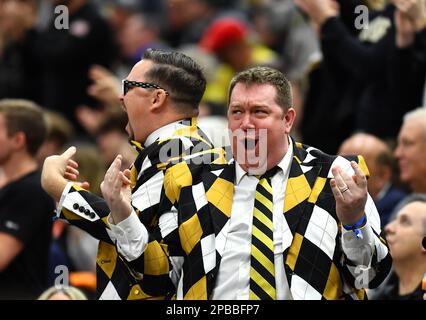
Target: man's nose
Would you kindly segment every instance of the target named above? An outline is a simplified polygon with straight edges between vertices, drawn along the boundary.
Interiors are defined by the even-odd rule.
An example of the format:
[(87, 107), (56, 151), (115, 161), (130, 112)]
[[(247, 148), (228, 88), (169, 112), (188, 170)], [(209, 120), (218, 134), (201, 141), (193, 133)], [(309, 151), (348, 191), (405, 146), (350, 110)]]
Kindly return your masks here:
[(254, 123), (252, 121), (250, 114), (245, 114), (243, 118), (241, 124), (241, 129), (245, 130), (248, 129), (254, 129), (255, 127)]
[(394, 151), (394, 157), (398, 159), (399, 158), (401, 157), (401, 148), (399, 144), (398, 144)]
[(392, 234), (394, 231), (394, 222), (396, 221), (391, 221), (393, 222), (389, 222), (385, 227), (384, 230), (386, 235)]

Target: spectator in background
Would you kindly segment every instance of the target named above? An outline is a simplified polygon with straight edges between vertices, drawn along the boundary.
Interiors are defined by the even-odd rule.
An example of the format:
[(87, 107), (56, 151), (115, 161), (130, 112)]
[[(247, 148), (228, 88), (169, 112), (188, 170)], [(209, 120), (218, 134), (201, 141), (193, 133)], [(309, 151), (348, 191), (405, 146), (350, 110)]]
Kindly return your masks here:
[[(73, 123), (77, 124), (74, 114), (76, 107), (82, 104), (91, 106), (95, 103), (85, 91), (90, 82), (88, 75), (89, 67), (95, 64), (110, 66), (114, 60), (117, 51), (108, 24), (99, 14), (95, 6), (85, 0), (70, 0), (65, 3), (69, 14), (69, 26), (57, 25), (64, 20), (57, 16), (53, 16), (46, 29), (41, 31), (35, 29), (36, 11), (22, 10), (29, 5), (25, 2), (9, 0), (15, 2), (13, 13), (16, 22), (24, 19), (30, 21), (25, 24), (24, 34), (18, 41), (24, 53), (23, 63), (29, 66), (39, 66), (40, 70), (36, 73), (30, 73), (30, 77), (25, 78), (21, 83), (40, 93), (40, 102), (46, 107), (62, 113)], [(54, 5), (64, 4), (62, 0), (51, 0)]]
[(37, 154), (37, 160), (40, 166), (42, 165), (46, 157), (51, 155), (60, 153), (66, 145), (66, 144), (70, 142), (74, 135), (74, 129), (71, 123), (64, 117), (60, 114), (56, 112), (50, 111), (45, 111), (45, 116), (47, 124), (47, 136), (45, 140), (41, 146)]
[(426, 193), (426, 139), (426, 108), (418, 108), (406, 114), (403, 119), (403, 124), (400, 130), (398, 138), (398, 143), (394, 153), (399, 165), (400, 176), (400, 180), (408, 185), (413, 192), (418, 193)]
[(426, 194), (414, 194), (407, 197), (399, 207), (396, 218), (385, 227), (386, 237), (393, 260), (393, 271), (380, 288), (372, 296), (373, 299), (382, 300), (423, 300), (422, 281), (423, 275), (426, 269), (426, 249), (422, 247), (422, 240), (426, 232)]
[(220, 62), (212, 79), (207, 85), (206, 91), (203, 97), (203, 102), (212, 103), (222, 105), (224, 110), (226, 110), (228, 87), (230, 81), (236, 72), (239, 72), (251, 66), (258, 65), (268, 65), (272, 66), (278, 64), (278, 57), (272, 50), (252, 41), (250, 37), (249, 25), (235, 18), (228, 17), (219, 19), (212, 23), (207, 29), (203, 35), (199, 44), (201, 48), (217, 57)]
[(345, 140), (340, 147), (338, 155), (355, 155), (359, 154), (364, 157), (368, 166), (370, 173), (370, 177), (368, 181), (368, 190), (374, 201), (377, 209), (380, 215), (382, 229), (388, 222), (391, 214), (398, 203), (405, 197), (406, 193), (393, 184), (397, 164), (388, 145), (384, 142), (375, 136), (363, 133), (357, 133)]
[[(328, 0), (296, 0), (296, 4), (307, 14), (319, 31), (323, 56), (323, 61), (315, 71), (310, 74), (310, 88), (305, 102), (304, 111), (307, 116), (302, 120), (302, 134), (304, 143), (322, 146), (325, 151), (334, 153), (342, 141), (356, 130), (360, 130), (373, 134), (382, 139), (395, 138), (401, 123), (401, 117), (407, 111), (417, 106), (410, 105), (396, 106), (397, 101), (395, 97), (398, 93), (389, 86), (388, 53), (394, 48), (395, 36), (393, 19), (395, 8), (392, 4), (387, 5), (384, 9), (370, 14), (368, 28), (354, 22), (357, 17), (354, 13), (356, 6), (367, 3), (362, 0), (340, 1)], [(352, 13), (344, 16), (343, 11)], [(376, 123), (380, 118), (381, 124)]]
[(158, 19), (158, 17), (141, 14), (133, 14), (127, 19), (119, 33), (118, 38), (122, 57), (127, 65), (132, 66), (140, 60), (146, 49), (150, 48), (157, 49), (167, 49), (168, 47), (160, 38), (160, 26), (163, 21)]
[(309, 66), (317, 60), (320, 54), (319, 41), (317, 36), (314, 30), (295, 5), (293, 0), (286, 0), (278, 2), (268, 3), (255, 12), (254, 21), (254, 25), (257, 32), (262, 43), (272, 49), (281, 56), (282, 70), (288, 77), (289, 81), (301, 80), (308, 70)]
[(103, 168), (108, 168), (119, 153), (123, 156), (122, 165), (122, 170), (129, 168), (136, 158), (137, 154), (135, 150), (130, 145), (128, 142), (128, 135), (125, 129), (127, 122), (127, 118), (126, 113), (119, 112), (108, 114), (99, 126), (96, 133), (96, 139), (99, 150), (102, 157), (103, 164)]
[(420, 106), (421, 105), (426, 106), (426, 89), (425, 85), (426, 69), (426, 2), (423, 0), (411, 0), (407, 1), (393, 0), (398, 9), (395, 13), (396, 33), (396, 46), (390, 61), (390, 65), (392, 84), (395, 91), (398, 92), (398, 105)]
[[(206, 29), (214, 20), (220, 16), (230, 14), (227, 11), (234, 6), (236, 0), (166, 0), (166, 19), (169, 25), (164, 35), (164, 39), (173, 47), (178, 47), (184, 45), (198, 43)], [(231, 13), (235, 15), (239, 13)]]
[(263, 44), (272, 49), (278, 54), (280, 58), (279, 62), (281, 71), (285, 73), (292, 84), (294, 103), (294, 107), (298, 115), (293, 128), (293, 136), (300, 137), (300, 122), (303, 118), (303, 102), (307, 89), (306, 75), (321, 59), (321, 54), (318, 37), (313, 27), (296, 6), (293, 0), (285, 0), (278, 2), (271, 2), (264, 5), (258, 10), (254, 11), (254, 25), (260, 40)]
[(37, 152), (44, 140), (47, 132), (46, 125), (42, 110), (32, 102), (21, 100), (1, 100), (0, 105), (0, 167), (3, 171), (5, 176), (5, 185), (0, 186), (0, 299), (35, 299), (47, 286), (48, 255), (51, 237), (52, 218), (55, 206), (53, 201), (42, 189), (40, 183), (40, 174), (36, 157)]
[(35, 24), (36, 10), (35, 1), (30, 1), (21, 2), (13, 0), (0, 1), (0, 98), (18, 98), (41, 102), (42, 96), (42, 91), (40, 85), (40, 65), (34, 62), (30, 55), (30, 51), (25, 40), (27, 30)]
[(92, 83), (87, 89), (88, 94), (97, 101), (98, 101), (99, 107), (95, 109), (85, 105), (79, 106), (76, 112), (76, 116), (81, 126), (84, 127), (89, 134), (94, 135), (103, 119), (107, 117), (109, 113), (121, 112), (120, 101), (118, 98), (121, 88), (121, 83), (117, 77), (109, 70), (99, 65), (93, 65), (89, 71), (89, 76), (92, 81)]

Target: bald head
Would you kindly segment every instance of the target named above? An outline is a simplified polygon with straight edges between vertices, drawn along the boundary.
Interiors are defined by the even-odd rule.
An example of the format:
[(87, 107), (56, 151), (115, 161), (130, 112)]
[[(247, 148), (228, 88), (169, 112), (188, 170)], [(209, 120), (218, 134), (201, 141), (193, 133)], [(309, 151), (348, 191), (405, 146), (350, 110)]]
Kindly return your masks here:
[(366, 158), (367, 164), (369, 164), (367, 158), (376, 159), (379, 154), (387, 152), (391, 152), (389, 148), (385, 142), (374, 136), (369, 134), (363, 133), (356, 133), (344, 141), (341, 146), (338, 153), (341, 155), (356, 155), (361, 154)]
[(390, 149), (386, 143), (378, 138), (372, 135), (364, 133), (356, 133), (344, 141), (340, 147), (338, 154), (341, 155), (361, 155), (364, 157), (369, 169), (371, 176), (368, 182), (368, 186), (371, 196), (375, 199), (380, 191), (386, 183), (390, 182), (392, 178), (392, 173), (394, 164), (394, 160)]

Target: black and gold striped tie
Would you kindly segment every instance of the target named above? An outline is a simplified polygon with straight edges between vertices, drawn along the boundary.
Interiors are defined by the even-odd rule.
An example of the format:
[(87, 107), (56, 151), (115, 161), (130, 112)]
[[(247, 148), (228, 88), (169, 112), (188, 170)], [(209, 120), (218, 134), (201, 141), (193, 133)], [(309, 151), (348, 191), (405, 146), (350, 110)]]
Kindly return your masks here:
[(251, 256), (250, 281), (250, 300), (272, 300), (276, 299), (275, 275), (274, 262), (273, 222), (273, 196), (271, 184), (271, 177), (277, 172), (277, 168), (273, 168), (260, 177), (256, 190), (255, 201), (253, 216)]

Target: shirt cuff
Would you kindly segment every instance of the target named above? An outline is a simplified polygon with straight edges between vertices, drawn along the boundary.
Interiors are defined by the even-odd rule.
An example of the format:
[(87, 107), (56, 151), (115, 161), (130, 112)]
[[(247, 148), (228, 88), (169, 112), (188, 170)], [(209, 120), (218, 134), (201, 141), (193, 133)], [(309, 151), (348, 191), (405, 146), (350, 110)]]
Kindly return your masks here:
[(371, 262), (373, 251), (374, 253), (374, 234), (368, 221), (366, 223), (362, 228), (356, 229), (360, 232), (357, 234), (352, 230), (347, 230), (341, 227), (342, 231), (342, 247), (344, 252), (350, 261), (358, 265), (369, 266)]
[(74, 183), (72, 182), (68, 182), (65, 187), (61, 195), (60, 200), (57, 207), (56, 212), (57, 217), (59, 218), (63, 207), (63, 203), (70, 190)]
[(108, 217), (108, 222), (112, 233), (117, 240), (116, 244), (119, 252), (127, 261), (132, 261), (140, 257), (146, 248), (148, 241), (148, 231), (139, 219), (135, 211), (133, 209), (129, 217), (115, 225), (111, 216), (111, 213)]

